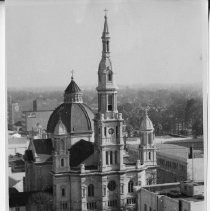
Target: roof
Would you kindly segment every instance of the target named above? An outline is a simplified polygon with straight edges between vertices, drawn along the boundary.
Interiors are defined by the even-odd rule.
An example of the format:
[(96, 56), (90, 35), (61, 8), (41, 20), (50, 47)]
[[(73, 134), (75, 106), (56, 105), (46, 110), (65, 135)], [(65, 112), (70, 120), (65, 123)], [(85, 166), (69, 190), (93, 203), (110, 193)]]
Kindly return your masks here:
[(30, 203), (31, 203), (31, 200), (33, 200), (33, 196), (36, 196), (36, 194), (47, 194), (52, 197), (52, 188), (49, 188), (43, 191), (37, 191), (25, 192), (11, 193), (9, 196), (9, 207), (20, 207), (25, 206)]
[(16, 160), (12, 161), (12, 164), (16, 166), (24, 166), (25, 164), (24, 160), (20, 159), (18, 160)]
[[(31, 146), (33, 147), (25, 151), (24, 160), (27, 161), (36, 161), (38, 163), (42, 163), (50, 161), (51, 163), (52, 159), (52, 155), (53, 149), (52, 140), (50, 139), (35, 139), (31, 140)], [(35, 153), (35, 158), (34, 156)]]
[(170, 157), (176, 157), (180, 159), (188, 159), (189, 149), (185, 147), (177, 145), (169, 144), (157, 144), (157, 153), (161, 155), (164, 155)]
[(19, 193), (18, 192), (18, 190), (16, 188), (12, 187), (10, 188), (9, 189), (9, 194)]
[(29, 141), (27, 138), (28, 137), (20, 137), (20, 138), (9, 136), (8, 139), (8, 144), (10, 145), (14, 145), (15, 144), (16, 145), (23, 144), (27, 145)]
[[(81, 139), (81, 140), (72, 146), (69, 151), (70, 151), (70, 165), (71, 167), (75, 167), (82, 163), (84, 161), (91, 155), (94, 153), (94, 145), (92, 142), (86, 141)], [(35, 151), (38, 156), (38, 163), (42, 163), (50, 161), (52, 161), (52, 149), (53, 151), (52, 144), (52, 140), (50, 139), (35, 139), (37, 140), (33, 140)], [(25, 154), (24, 159), (28, 161), (34, 161), (32, 150), (26, 150)]]
[(51, 139), (36, 139), (32, 140), (32, 141), (35, 148), (36, 153), (39, 154), (51, 155), (53, 150), (52, 141)]
[(54, 133), (55, 128), (59, 120), (61, 119), (62, 123), (64, 124), (66, 128), (68, 133), (92, 133), (94, 123), (93, 125), (94, 114), (90, 108), (86, 105), (82, 103), (64, 103), (59, 106), (56, 109), (52, 114), (49, 119), (47, 127), (47, 132), (50, 133)]
[(63, 121), (59, 120), (55, 128), (54, 133), (56, 135), (66, 135), (67, 133), (67, 131), (65, 125), (61, 122)]
[(149, 130), (154, 130), (153, 124), (149, 117), (148, 118), (147, 110), (145, 110), (145, 112), (141, 120), (140, 126), (140, 130), (142, 131)]
[(69, 94), (81, 92), (81, 90), (74, 80), (72, 76), (71, 79), (71, 81), (67, 88), (66, 87), (65, 94)]
[(80, 140), (80, 141), (73, 145), (70, 149), (70, 165), (71, 167), (75, 167), (82, 163), (84, 161), (91, 155), (94, 153), (94, 146), (92, 142), (89, 142), (84, 140)]
[(24, 156), (24, 160), (27, 161), (33, 161), (34, 160), (32, 150), (26, 150)]
[(27, 203), (28, 199), (30, 195), (28, 192), (17, 192), (19, 193), (14, 193), (10, 194), (9, 199), (9, 207), (18, 207), (25, 206)]

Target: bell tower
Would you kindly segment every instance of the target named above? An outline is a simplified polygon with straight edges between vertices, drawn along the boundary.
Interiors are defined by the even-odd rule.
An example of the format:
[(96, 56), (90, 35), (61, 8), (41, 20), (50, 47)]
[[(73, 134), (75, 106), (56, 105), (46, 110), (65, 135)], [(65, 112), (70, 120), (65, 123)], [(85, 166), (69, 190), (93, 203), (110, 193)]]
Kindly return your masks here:
[(68, 134), (65, 126), (62, 122), (61, 117), (57, 124), (54, 131), (53, 144), (54, 148), (53, 157), (53, 171), (56, 173), (66, 172), (70, 170), (69, 157), (69, 153), (67, 143), (67, 136)]
[(101, 39), (102, 39), (102, 57), (99, 65), (98, 72), (98, 85), (97, 89), (98, 93), (98, 112), (100, 113), (104, 113), (117, 112), (117, 87), (114, 82), (114, 78), (111, 61), (110, 58), (110, 46), (109, 48), (110, 42), (110, 37), (108, 29), (107, 14), (105, 14), (104, 19), (105, 17), (104, 26), (104, 27)]
[(147, 165), (156, 165), (156, 150), (155, 141), (154, 128), (152, 122), (148, 116), (147, 109), (145, 109), (142, 119), (140, 127), (140, 135), (141, 143), (139, 147), (139, 151), (141, 163)]
[(95, 149), (98, 151), (100, 163), (100, 167), (101, 171), (120, 170), (124, 168), (123, 162), (124, 144), (122, 133), (122, 129), (123, 123), (122, 114), (118, 113), (117, 106), (117, 86), (115, 85), (113, 71), (111, 62), (110, 57), (110, 37), (108, 27), (107, 15), (105, 12), (104, 21), (104, 26), (102, 36), (102, 57), (99, 65), (98, 72), (98, 87), (96, 88), (98, 93), (98, 112), (95, 117), (94, 121), (95, 133)]
[(52, 170), (53, 176), (53, 203), (54, 209), (52, 209), (58, 211), (65, 210), (69, 210), (70, 208), (70, 203), (69, 199), (70, 197), (70, 183), (68, 173), (70, 170), (69, 153), (67, 143), (67, 138), (68, 134), (65, 126), (62, 121), (60, 115), (59, 119), (60, 118), (56, 126), (54, 131), (53, 144), (54, 148), (53, 157), (53, 166)]

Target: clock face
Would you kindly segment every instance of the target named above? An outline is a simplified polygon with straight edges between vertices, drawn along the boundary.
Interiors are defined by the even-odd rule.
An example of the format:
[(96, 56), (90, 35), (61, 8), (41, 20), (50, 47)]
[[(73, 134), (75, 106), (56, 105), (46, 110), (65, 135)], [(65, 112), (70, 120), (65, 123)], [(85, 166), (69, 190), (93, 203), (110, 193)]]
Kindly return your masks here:
[(19, 106), (17, 104), (15, 107), (15, 111), (19, 111)]
[(112, 180), (112, 182), (111, 180), (108, 184), (108, 188), (110, 191), (114, 191), (116, 187), (116, 182)]
[(112, 128), (111, 127), (108, 131), (110, 135), (111, 134), (112, 135), (114, 133), (114, 129)]

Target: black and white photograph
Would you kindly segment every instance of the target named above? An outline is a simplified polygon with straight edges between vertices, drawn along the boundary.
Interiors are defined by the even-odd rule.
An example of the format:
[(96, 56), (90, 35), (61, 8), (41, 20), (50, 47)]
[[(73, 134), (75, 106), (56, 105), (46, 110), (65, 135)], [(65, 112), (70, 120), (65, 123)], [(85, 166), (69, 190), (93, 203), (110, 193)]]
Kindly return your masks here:
[(5, 116), (6, 205), (4, 210), (15, 211), (192, 211), (207, 211), (207, 134), (208, 34), (208, 1), (203, 0), (50, 0), (6, 0), (5, 5), (5, 97), (6, 101)]

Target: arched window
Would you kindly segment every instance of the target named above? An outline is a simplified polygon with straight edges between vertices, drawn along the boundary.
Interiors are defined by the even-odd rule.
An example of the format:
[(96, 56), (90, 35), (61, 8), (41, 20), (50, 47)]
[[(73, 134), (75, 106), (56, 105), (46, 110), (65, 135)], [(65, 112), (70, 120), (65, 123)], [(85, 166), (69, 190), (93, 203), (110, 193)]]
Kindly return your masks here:
[(148, 153), (149, 160), (151, 160), (151, 152)]
[(128, 184), (128, 192), (131, 193), (133, 192), (133, 181), (131, 179)]
[(64, 166), (64, 159), (62, 157), (61, 162), (61, 166)]
[(65, 195), (65, 188), (63, 186), (61, 189), (61, 194), (63, 198)]
[(94, 196), (94, 185), (92, 184), (91, 183), (88, 187), (88, 196), (90, 197)]
[(106, 42), (107, 46), (107, 52), (109, 52), (109, 41)]
[(109, 71), (108, 76), (108, 81), (112, 81), (112, 73), (113, 72)]
[(117, 164), (117, 151), (115, 151), (115, 164)]
[(60, 145), (61, 143), (61, 150), (64, 150), (65, 148), (65, 142), (62, 138)]
[(113, 95), (108, 95), (108, 111), (112, 111), (113, 109)]

